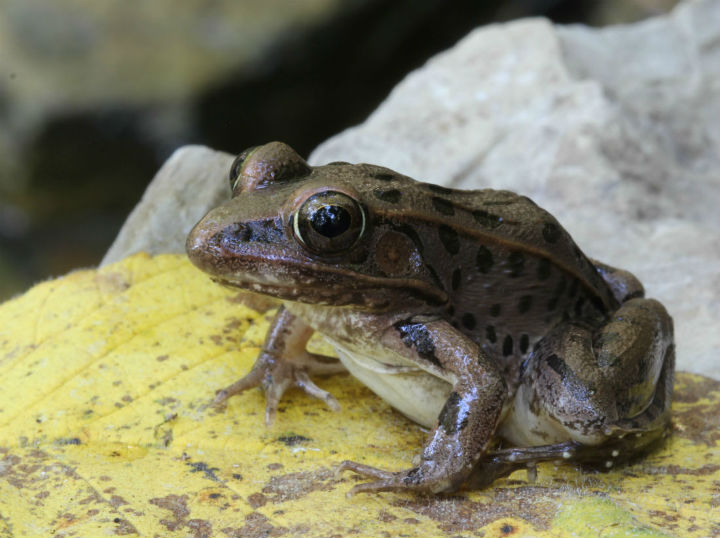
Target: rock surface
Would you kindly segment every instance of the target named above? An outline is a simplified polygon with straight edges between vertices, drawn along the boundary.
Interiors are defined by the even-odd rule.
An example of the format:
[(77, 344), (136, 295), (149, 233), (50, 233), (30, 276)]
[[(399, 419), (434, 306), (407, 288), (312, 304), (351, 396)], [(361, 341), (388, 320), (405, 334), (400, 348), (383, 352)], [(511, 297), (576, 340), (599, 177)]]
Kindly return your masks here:
[[(415, 178), (460, 188), (503, 188), (525, 193), (556, 216), (588, 255), (631, 270), (644, 281), (648, 295), (662, 300), (675, 318), (679, 368), (719, 378), (720, 320), (720, 140), (720, 1), (712, 0), (684, 2), (670, 14), (631, 25), (594, 29), (578, 26), (554, 26), (540, 18), (481, 28), (406, 77), (367, 121), (323, 143), (309, 158), (314, 165), (336, 160), (383, 164)], [(122, 230), (123, 246), (114, 245), (105, 263), (141, 249), (157, 252), (182, 252), (184, 241), (178, 231), (190, 228), (173, 207), (177, 185), (190, 185), (181, 178), (195, 174), (206, 158), (207, 181), (194, 183), (206, 189), (226, 189), (227, 155), (201, 156), (199, 148), (176, 153), (172, 178), (161, 180), (171, 190), (150, 191), (128, 222), (135, 230)], [(167, 222), (158, 214), (149, 223), (138, 216), (167, 204)], [(194, 203), (193, 214), (202, 214), (200, 194), (184, 193), (184, 201)], [(168, 235), (175, 239), (154, 246), (148, 238)], [(221, 197), (220, 190), (202, 195), (207, 202)], [(193, 161), (189, 171), (184, 168), (184, 159)]]
[(214, 151), (203, 146), (186, 146), (177, 150), (160, 169), (144, 194), (142, 199), (131, 213), (100, 265), (118, 261), (131, 253), (145, 251), (154, 254), (176, 252), (184, 252), (185, 239), (193, 226), (210, 208), (217, 206), (230, 197), (230, 187), (227, 174), (234, 157), (226, 153)]

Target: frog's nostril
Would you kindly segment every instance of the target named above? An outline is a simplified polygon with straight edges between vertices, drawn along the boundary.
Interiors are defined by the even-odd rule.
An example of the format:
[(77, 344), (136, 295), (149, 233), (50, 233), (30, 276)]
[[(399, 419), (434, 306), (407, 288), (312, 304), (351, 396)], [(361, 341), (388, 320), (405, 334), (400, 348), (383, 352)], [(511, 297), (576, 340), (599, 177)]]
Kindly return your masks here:
[(224, 241), (228, 240), (245, 242), (251, 240), (253, 233), (251, 227), (247, 225), (238, 223), (234, 223), (223, 230), (221, 235)]
[(226, 227), (212, 238), (219, 246), (229, 252), (235, 252), (239, 247), (242, 244), (250, 241), (253, 235), (252, 229), (248, 226), (243, 224), (235, 223)]

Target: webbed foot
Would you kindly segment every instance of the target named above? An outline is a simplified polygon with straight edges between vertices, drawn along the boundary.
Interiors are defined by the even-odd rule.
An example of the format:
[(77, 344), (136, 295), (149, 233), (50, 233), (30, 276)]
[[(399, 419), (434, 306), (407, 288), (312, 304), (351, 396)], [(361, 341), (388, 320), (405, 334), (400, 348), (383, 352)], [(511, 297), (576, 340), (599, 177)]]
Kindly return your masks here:
[[(262, 352), (256, 361), (251, 371), (244, 377), (229, 386), (217, 391), (211, 405), (216, 408), (222, 406), (226, 400), (251, 388), (262, 387), (266, 396), (265, 422), (268, 426), (273, 423), (280, 400), (287, 389), (293, 386), (300, 388), (307, 394), (315, 398), (322, 400), (334, 411), (340, 411), (340, 406), (336, 399), (328, 392), (318, 387), (311, 379), (305, 366), (279, 358), (274, 357), (266, 352)], [(308, 361), (312, 358), (312, 354), (306, 352)]]
[(336, 468), (336, 476), (344, 471), (350, 470), (362, 476), (377, 479), (373, 482), (357, 484), (348, 492), (347, 496), (351, 497), (358, 493), (369, 492), (398, 491), (413, 491), (423, 493), (436, 493), (455, 490), (458, 484), (447, 475), (444, 470), (437, 467), (431, 462), (426, 461), (416, 467), (407, 470), (396, 472), (386, 471), (352, 461), (345, 460)]

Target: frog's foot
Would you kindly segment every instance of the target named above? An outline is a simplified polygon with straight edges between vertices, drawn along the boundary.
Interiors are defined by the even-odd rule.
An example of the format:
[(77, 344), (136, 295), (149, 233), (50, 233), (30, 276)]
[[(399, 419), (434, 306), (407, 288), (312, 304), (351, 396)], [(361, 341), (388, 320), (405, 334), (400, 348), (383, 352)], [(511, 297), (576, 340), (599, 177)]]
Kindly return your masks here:
[(254, 387), (262, 387), (266, 396), (266, 404), (265, 421), (268, 426), (273, 423), (281, 397), (289, 387), (295, 386), (303, 390), (306, 394), (324, 401), (332, 410), (338, 411), (340, 406), (336, 399), (328, 392), (320, 388), (312, 381), (308, 372), (317, 361), (327, 365), (326, 358), (306, 352), (295, 361), (291, 361), (278, 358), (267, 352), (262, 352), (250, 372), (244, 377), (225, 388), (218, 391), (211, 405), (215, 407), (221, 406), (228, 398)]
[(412, 491), (424, 493), (436, 493), (456, 490), (459, 481), (452, 479), (439, 468), (429, 461), (425, 461), (421, 465), (404, 471), (394, 472), (379, 469), (352, 461), (345, 460), (336, 468), (336, 476), (344, 471), (350, 470), (365, 477), (377, 479), (373, 482), (357, 484), (346, 495), (350, 497), (358, 493), (367, 492), (398, 491)]
[(530, 447), (509, 448), (488, 453), (475, 466), (471, 475), (464, 485), (470, 489), (482, 489), (488, 486), (498, 479), (506, 477), (517, 470), (527, 470), (528, 482), (534, 483), (537, 476), (536, 464), (545, 461), (561, 461), (571, 458), (576, 458), (580, 444), (573, 441), (569, 441), (550, 445)]

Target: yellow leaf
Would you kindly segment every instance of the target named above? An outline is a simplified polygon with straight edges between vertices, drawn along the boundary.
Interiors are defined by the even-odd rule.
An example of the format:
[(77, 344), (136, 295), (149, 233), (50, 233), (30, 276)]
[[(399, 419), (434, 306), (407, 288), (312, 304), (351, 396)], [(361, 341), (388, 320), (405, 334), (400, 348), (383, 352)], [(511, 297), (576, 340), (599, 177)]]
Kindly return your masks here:
[(80, 271), (37, 285), (22, 296), (0, 306), (0, 536), (98, 536), (108, 534), (176, 536), (448, 536), (467, 535), (504, 536), (707, 536), (720, 534), (720, 432), (720, 383), (698, 376), (679, 374), (675, 406), (675, 433), (666, 446), (634, 464), (606, 473), (592, 473), (567, 466), (539, 465), (537, 482), (528, 484), (525, 472), (517, 472), (487, 489), (450, 496), (426, 497), (389, 493), (344, 497), (357, 479), (350, 473), (335, 478), (332, 467), (346, 458), (389, 469), (407, 468), (426, 435), (347, 374), (318, 381), (336, 396), (344, 409), (337, 414), (296, 390), (284, 397), (275, 425), (264, 427), (264, 396), (256, 389), (231, 399), (224, 411), (207, 407), (215, 391), (249, 371), (273, 313), (265, 300), (217, 286), (180, 256), (135, 256), (96, 271)]

